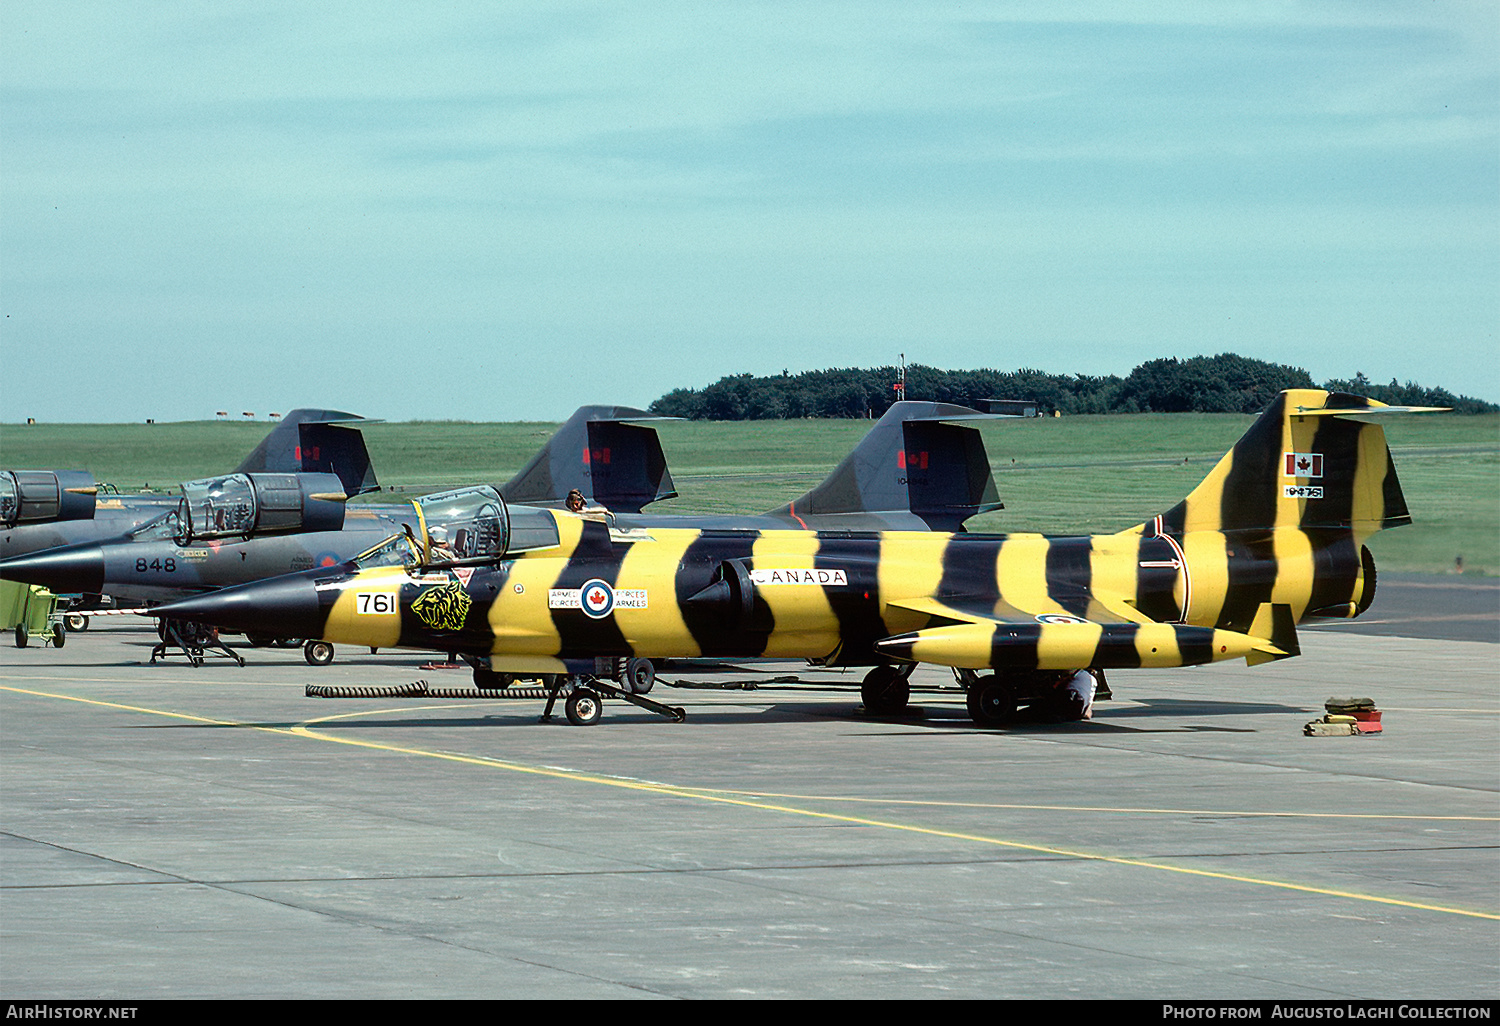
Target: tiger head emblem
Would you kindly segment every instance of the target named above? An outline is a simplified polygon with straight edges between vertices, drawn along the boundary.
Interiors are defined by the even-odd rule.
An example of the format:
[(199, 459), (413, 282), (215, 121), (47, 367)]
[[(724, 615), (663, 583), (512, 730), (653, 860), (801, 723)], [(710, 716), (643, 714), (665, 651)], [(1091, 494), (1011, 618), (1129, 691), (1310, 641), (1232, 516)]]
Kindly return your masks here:
[(472, 600), (457, 581), (452, 581), (447, 584), (425, 590), (411, 603), (411, 612), (421, 621), (435, 630), (458, 631), (462, 629), (465, 619), (472, 604)]

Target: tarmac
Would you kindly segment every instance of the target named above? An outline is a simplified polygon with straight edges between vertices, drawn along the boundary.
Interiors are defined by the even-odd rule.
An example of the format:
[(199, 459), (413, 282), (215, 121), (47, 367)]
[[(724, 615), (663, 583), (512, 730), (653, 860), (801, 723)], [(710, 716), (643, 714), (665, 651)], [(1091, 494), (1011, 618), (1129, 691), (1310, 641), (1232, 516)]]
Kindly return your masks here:
[[(298, 650), (242, 648), (247, 666), (217, 657), (196, 668), (178, 656), (147, 666), (155, 633), (138, 617), (99, 618), (60, 649), (0, 647), (0, 997), (10, 1000), (573, 998), (1494, 1000), (1500, 988), (1500, 584), (1490, 579), (1384, 578), (1366, 622), (1301, 630), (1302, 656), (1273, 663), (1111, 673), (1114, 696), (1087, 722), (976, 729), (947, 670), (920, 668), (909, 715), (875, 718), (860, 709), (859, 675), (793, 665), (672, 667), (650, 696), (687, 710), (681, 724), (613, 700), (595, 726), (539, 722), (539, 699), (308, 699), (305, 685), (470, 687), (467, 670), (430, 668), (430, 655), (339, 650), (332, 666), (309, 667)], [(1371, 696), (1384, 714), (1381, 735), (1304, 737), (1330, 696)]]

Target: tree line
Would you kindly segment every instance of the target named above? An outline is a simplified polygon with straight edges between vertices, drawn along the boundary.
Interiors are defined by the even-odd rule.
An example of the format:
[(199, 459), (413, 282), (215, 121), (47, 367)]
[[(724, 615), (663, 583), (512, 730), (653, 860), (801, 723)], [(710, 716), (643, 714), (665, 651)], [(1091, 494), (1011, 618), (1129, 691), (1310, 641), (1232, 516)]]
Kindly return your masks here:
[[(1019, 399), (1035, 401), (1042, 413), (1093, 414), (1156, 412), (1205, 412), (1258, 413), (1284, 388), (1315, 388), (1356, 393), (1393, 405), (1443, 406), (1462, 413), (1495, 412), (1498, 405), (1411, 382), (1376, 385), (1361, 372), (1349, 379), (1333, 379), (1318, 386), (1304, 369), (1228, 354), (1210, 357), (1166, 358), (1141, 363), (1127, 377), (1051, 374), (1036, 370), (946, 370), (915, 364), (906, 367), (906, 399), (966, 404), (982, 399)], [(655, 400), (648, 409), (655, 414), (701, 420), (880, 417), (896, 399), (897, 367), (884, 366), (866, 369), (840, 368), (774, 376), (729, 375), (701, 389), (678, 388)]]

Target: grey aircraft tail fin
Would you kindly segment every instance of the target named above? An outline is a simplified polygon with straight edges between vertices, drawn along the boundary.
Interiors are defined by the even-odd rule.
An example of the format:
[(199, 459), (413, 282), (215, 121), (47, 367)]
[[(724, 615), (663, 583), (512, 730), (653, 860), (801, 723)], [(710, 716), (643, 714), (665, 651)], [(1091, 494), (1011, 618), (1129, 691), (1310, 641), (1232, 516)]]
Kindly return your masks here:
[(357, 415), (339, 411), (315, 409), (298, 409), (290, 412), (280, 423), (233, 472), (238, 473), (290, 473), (309, 472), (332, 473), (338, 476), (348, 497), (380, 490), (361, 431), (349, 424), (365, 419)]
[(947, 422), (1025, 415), (1017, 412), (986, 413), (964, 406), (936, 402), (904, 401), (894, 403), (853, 451), (818, 486), (791, 503), (771, 512), (819, 528), (824, 517), (846, 517), (851, 514), (910, 512), (934, 531), (962, 531), (964, 521), (979, 513), (1002, 508), (984, 444), (977, 429)]
[(622, 406), (585, 406), (578, 409), (521, 471), (498, 489), (507, 502), (538, 506), (560, 506), (570, 490), (578, 489), (589, 503), (602, 505), (615, 512), (637, 513), (648, 503), (677, 495), (656, 430), (635, 422), (665, 419), (641, 410)]

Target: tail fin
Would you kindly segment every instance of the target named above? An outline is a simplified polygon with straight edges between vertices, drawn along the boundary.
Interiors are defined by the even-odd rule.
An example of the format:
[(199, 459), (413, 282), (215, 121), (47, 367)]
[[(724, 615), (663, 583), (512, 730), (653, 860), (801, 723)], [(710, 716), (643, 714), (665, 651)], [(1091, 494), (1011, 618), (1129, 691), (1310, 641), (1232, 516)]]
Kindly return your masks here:
[(312, 422), (299, 424), (301, 471), (331, 473), (338, 476), (349, 496), (380, 490), (361, 430), (331, 422)]
[(1242, 631), (1249, 630), (1265, 602), (1286, 603), (1297, 621), (1311, 617), (1353, 617), (1367, 609), (1374, 597), (1374, 563), (1363, 543), (1373, 533), (1412, 522), (1379, 419), (1399, 413), (1438, 412), (1435, 408), (1394, 407), (1354, 395), (1309, 389), (1284, 390), (1198, 486), (1171, 510), (1136, 530), (1146, 538), (1163, 537), (1177, 554), (1174, 602), (1182, 621)]
[(507, 501), (527, 505), (561, 505), (571, 489), (578, 489), (588, 500), (618, 512), (637, 513), (648, 503), (677, 495), (656, 430), (633, 422), (665, 419), (638, 409), (619, 406), (587, 406), (579, 408), (554, 434), (526, 467), (498, 489)]
[(816, 488), (771, 514), (792, 517), (807, 524), (808, 518), (866, 513), (912, 513), (933, 530), (963, 531), (962, 522), (979, 513), (1002, 508), (984, 444), (977, 429), (944, 422), (1024, 415), (1016, 413), (983, 413), (968, 407), (935, 402), (905, 401), (894, 403), (853, 451)]
[(1309, 389), (1283, 391), (1197, 488), (1161, 518), (1164, 532), (1178, 536), (1196, 531), (1265, 531), (1281, 527), (1352, 532), (1361, 540), (1378, 531), (1412, 522), (1381, 426), (1371, 421), (1388, 414), (1438, 411), (1434, 408), (1392, 407), (1360, 396)]
[(365, 419), (357, 415), (339, 411), (303, 408), (291, 411), (233, 472), (236, 473), (289, 473), (312, 472), (333, 473), (338, 475), (347, 495), (351, 496), (379, 489), (361, 432), (347, 424)]

